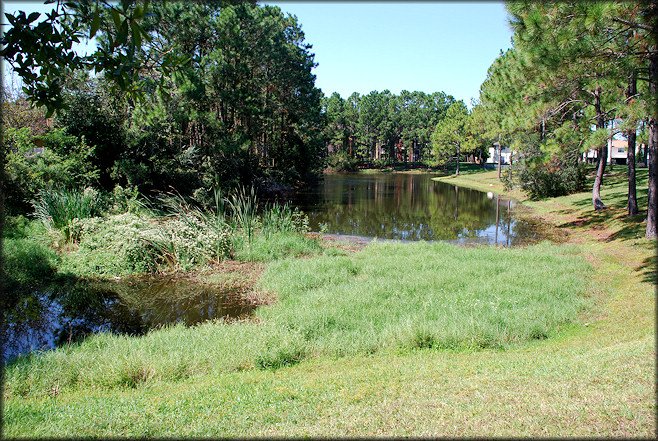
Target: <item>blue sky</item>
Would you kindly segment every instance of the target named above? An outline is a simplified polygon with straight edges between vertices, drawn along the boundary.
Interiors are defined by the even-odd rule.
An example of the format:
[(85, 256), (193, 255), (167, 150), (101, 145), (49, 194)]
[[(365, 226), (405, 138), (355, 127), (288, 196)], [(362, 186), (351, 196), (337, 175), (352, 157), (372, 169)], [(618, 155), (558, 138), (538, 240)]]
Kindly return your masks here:
[(336, 90), (344, 99), (353, 92), (366, 94), (373, 90), (382, 91), (386, 88), (397, 95), (401, 90), (432, 92), (443, 91), (470, 105), (471, 98), (479, 97), (479, 87), (485, 79), (487, 70), (499, 53), (511, 47), (512, 32), (509, 28), (503, 2), (328, 2), (272, 1), (266, 3), (279, 6), (283, 11), (296, 15), (319, 65), (315, 70), (317, 86), (328, 96)]
[[(511, 35), (503, 2), (453, 2), (435, 1), (395, 2), (391, 1), (379, 2), (282, 1), (274, 0), (265, 3), (279, 6), (283, 11), (297, 16), (319, 67), (315, 67), (316, 84), (327, 96), (336, 91), (345, 99), (354, 91), (364, 95), (374, 90), (382, 91), (386, 89), (398, 95), (401, 90), (432, 92), (442, 91), (464, 101), (470, 108), (470, 100), (479, 96), (479, 87), (486, 77), (487, 70), (499, 53), (511, 47)], [(4, 1), (4, 11), (9, 12), (19, 9), (28, 12), (50, 10), (48, 6), (36, 1), (20, 2)]]

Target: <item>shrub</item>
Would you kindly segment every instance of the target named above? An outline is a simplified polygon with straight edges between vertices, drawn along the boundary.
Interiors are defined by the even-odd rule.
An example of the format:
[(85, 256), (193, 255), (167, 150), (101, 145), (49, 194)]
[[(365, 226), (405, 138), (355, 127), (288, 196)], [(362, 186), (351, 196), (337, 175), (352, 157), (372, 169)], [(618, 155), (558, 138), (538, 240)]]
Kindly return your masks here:
[(520, 161), (512, 166), (512, 178), (511, 180), (506, 172), (502, 177), (506, 188), (509, 189), (516, 183), (520, 186), (523, 191), (527, 193), (530, 198), (537, 199), (561, 196), (574, 193), (584, 189), (586, 181), (586, 172), (584, 164), (575, 165), (571, 164), (567, 164), (558, 159), (554, 159), (547, 163), (534, 163), (531, 161)]
[(145, 204), (138, 199), (140, 195), (137, 187), (128, 187), (124, 188), (120, 185), (116, 185), (111, 193), (108, 197), (108, 209), (111, 214), (134, 213), (145, 208)]
[(229, 257), (231, 253), (231, 235), (228, 226), (223, 230), (210, 226), (199, 218), (189, 218), (173, 217), (154, 219), (142, 214), (125, 213), (120, 215), (112, 215), (105, 218), (77, 219), (72, 224), (73, 233), (79, 238), (79, 246), (77, 250), (65, 256), (63, 267), (79, 275), (106, 277), (139, 273), (187, 270)]
[(338, 152), (340, 153), (329, 154), (326, 160), (326, 166), (330, 169), (336, 171), (354, 171), (358, 170), (358, 166), (359, 160), (356, 158), (351, 158), (344, 152)]
[(65, 188), (69, 189), (95, 185), (99, 174), (98, 170), (94, 169), (90, 161), (91, 150), (84, 139), (65, 134), (61, 129), (41, 137), (44, 142), (44, 149), (40, 153), (29, 128), (9, 129), (4, 131), (3, 147), (5, 154), (4, 184), (5, 198), (5, 207), (9, 214), (26, 214), (30, 208), (30, 201), (36, 198), (39, 191), (48, 188)]

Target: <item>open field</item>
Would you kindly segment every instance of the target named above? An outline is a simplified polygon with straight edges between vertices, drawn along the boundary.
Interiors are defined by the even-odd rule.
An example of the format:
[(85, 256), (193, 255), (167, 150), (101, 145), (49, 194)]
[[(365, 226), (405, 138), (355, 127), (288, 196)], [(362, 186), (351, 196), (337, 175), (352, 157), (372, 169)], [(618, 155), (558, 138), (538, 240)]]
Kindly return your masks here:
[[(231, 324), (209, 323), (193, 328), (169, 327), (140, 338), (97, 336), (77, 345), (18, 361), (6, 369), (2, 431), (7, 437), (126, 436), (168, 437), (185, 436), (241, 437), (262, 436), (538, 436), (655, 437), (655, 242), (643, 238), (642, 215), (625, 218), (624, 167), (616, 166), (603, 183), (602, 198), (611, 209), (594, 213), (589, 192), (542, 201), (524, 201), (532, 214), (565, 234), (566, 244), (541, 244), (523, 249), (469, 249), (439, 244), (371, 244), (360, 250), (325, 245), (323, 252), (314, 256), (279, 260), (266, 264), (257, 289), (276, 294), (277, 301), (261, 310), (256, 321)], [(503, 193), (496, 171), (474, 171), (441, 180)], [(524, 306), (535, 301), (544, 313), (531, 313), (533, 319), (554, 318), (544, 329), (533, 329), (539, 320), (523, 321)], [(640, 169), (637, 188), (646, 189), (646, 170)], [(641, 212), (646, 208), (646, 190), (637, 192)], [(485, 310), (474, 309), (477, 300), (495, 303)], [(448, 304), (454, 309), (448, 314), (437, 313)]]

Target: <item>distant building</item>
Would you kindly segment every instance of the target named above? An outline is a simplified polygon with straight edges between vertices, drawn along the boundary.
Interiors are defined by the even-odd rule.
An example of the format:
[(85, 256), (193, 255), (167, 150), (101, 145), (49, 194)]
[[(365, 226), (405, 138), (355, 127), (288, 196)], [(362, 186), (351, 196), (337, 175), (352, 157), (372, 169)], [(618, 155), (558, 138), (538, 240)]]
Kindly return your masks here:
[[(614, 139), (608, 140), (607, 147), (607, 164), (617, 164), (627, 164), (628, 145), (628, 141), (624, 139)], [(598, 150), (590, 150), (584, 154), (584, 158), (587, 162), (592, 163), (596, 162), (598, 155)], [(642, 145), (636, 145), (636, 158), (638, 154)]]
[[(499, 143), (495, 142), (492, 147), (489, 148), (489, 156), (486, 161), (486, 163), (491, 164), (498, 164), (498, 159), (499, 155), (498, 148)], [(502, 147), (500, 151), (501, 160), (501, 164), (510, 164), (510, 159), (513, 153), (508, 147)]]

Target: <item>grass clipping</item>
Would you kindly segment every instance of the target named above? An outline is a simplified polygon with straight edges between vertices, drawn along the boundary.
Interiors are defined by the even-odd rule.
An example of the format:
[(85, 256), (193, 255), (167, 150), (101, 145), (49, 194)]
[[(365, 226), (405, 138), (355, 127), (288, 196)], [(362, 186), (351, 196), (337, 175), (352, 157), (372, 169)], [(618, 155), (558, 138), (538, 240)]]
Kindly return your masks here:
[(92, 387), (135, 387), (142, 383), (159, 380), (174, 381), (198, 374), (213, 374), (253, 368), (274, 369), (293, 364), (310, 357), (355, 355), (386, 351), (405, 351), (417, 348), (456, 349), (503, 348), (532, 340), (548, 338), (576, 322), (590, 303), (587, 290), (590, 268), (575, 246), (557, 246), (544, 243), (526, 248), (463, 247), (442, 243), (414, 243), (374, 242), (357, 254), (324, 251), (323, 255), (310, 258), (289, 258), (270, 263), (256, 288), (277, 293), (279, 302), (257, 309), (256, 320), (231, 324), (211, 321), (190, 329), (180, 325), (152, 331), (140, 338), (105, 334), (92, 335), (83, 342), (45, 353), (20, 358), (6, 367), (5, 397), (51, 394), (54, 386), (58, 391)]

